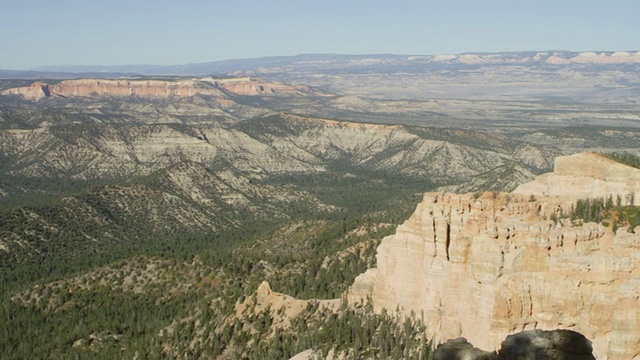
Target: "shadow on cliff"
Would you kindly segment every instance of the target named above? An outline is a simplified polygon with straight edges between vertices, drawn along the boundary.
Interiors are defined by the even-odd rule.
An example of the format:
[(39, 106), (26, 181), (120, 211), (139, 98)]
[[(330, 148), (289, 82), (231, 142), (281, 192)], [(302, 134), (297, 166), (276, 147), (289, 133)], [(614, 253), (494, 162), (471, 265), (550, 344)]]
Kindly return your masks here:
[(567, 330), (558, 330), (546, 331), (537, 329), (510, 335), (502, 342), (501, 347), (497, 352), (487, 352), (476, 348), (465, 339), (461, 338), (450, 340), (438, 346), (433, 355), (433, 360), (596, 360), (593, 355), (591, 341), (578, 332)]

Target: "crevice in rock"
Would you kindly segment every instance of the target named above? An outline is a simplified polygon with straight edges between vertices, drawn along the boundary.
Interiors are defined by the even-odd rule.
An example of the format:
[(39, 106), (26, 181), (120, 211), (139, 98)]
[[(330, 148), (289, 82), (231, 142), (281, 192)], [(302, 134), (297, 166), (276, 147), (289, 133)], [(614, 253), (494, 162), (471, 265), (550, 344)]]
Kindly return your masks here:
[(447, 223), (446, 226), (446, 231), (445, 246), (446, 258), (448, 262), (450, 259), (449, 253), (450, 241), (450, 223)]
[(435, 217), (434, 216), (432, 220), (433, 239), (434, 244), (438, 243), (437, 242), (436, 222)]
[(41, 89), (44, 94), (46, 97), (50, 97), (51, 96), (51, 92), (48, 84), (45, 84), (41, 86)]

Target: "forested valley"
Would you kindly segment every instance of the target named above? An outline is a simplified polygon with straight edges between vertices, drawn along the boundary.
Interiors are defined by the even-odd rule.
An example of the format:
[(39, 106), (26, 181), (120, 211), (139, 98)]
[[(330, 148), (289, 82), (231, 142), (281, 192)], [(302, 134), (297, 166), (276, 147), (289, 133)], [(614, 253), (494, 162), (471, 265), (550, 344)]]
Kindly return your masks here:
[[(317, 358), (339, 353), (348, 358), (430, 359), (432, 344), (424, 335), (419, 313), (410, 318), (400, 317), (395, 310), (374, 313), (369, 303), (347, 304), (342, 296), (358, 275), (375, 266), (376, 246), (410, 216), (426, 191), (506, 191), (552, 168), (554, 156), (580, 149), (602, 148), (624, 134), (625, 142), (616, 142), (619, 151), (635, 147), (640, 134), (636, 128), (568, 127), (559, 132), (537, 127), (492, 131), (436, 126), (403, 125), (402, 115), (387, 124), (372, 124), (294, 114), (290, 104), (308, 105), (306, 97), (284, 100), (255, 96), (236, 96), (224, 103), (211, 97), (195, 96), (188, 99), (91, 99), (53, 98), (35, 102), (0, 96), (0, 357), (4, 359), (72, 359), (157, 358), (282, 359), (310, 349)], [(632, 209), (619, 206), (616, 211), (605, 198), (602, 204), (577, 204), (573, 219), (610, 218), (613, 210), (618, 223), (637, 221)], [(258, 299), (267, 282), (270, 294), (282, 294), (282, 307), (265, 307)], [(574, 140), (570, 147), (563, 145), (568, 137)]]

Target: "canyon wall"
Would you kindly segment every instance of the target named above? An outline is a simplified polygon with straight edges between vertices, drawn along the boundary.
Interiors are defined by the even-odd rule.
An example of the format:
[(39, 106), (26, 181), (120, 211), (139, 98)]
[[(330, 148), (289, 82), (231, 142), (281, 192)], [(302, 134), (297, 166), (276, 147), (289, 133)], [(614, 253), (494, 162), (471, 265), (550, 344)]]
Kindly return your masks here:
[[(596, 223), (576, 224), (567, 219), (556, 221), (549, 220), (563, 208), (566, 212), (577, 198), (587, 195), (597, 197), (620, 194), (612, 190), (626, 192), (637, 187), (635, 182), (640, 170), (610, 162), (593, 153), (557, 159), (554, 175), (546, 175), (512, 193), (461, 194), (441, 193), (427, 193), (412, 216), (398, 228), (396, 234), (385, 238), (377, 250), (377, 266), (358, 277), (346, 297), (353, 302), (371, 299), (375, 308), (400, 309), (406, 313), (423, 318), (436, 342), (462, 336), (481, 349), (496, 349), (507, 334), (528, 329), (570, 329), (580, 332), (593, 341), (594, 355), (599, 359), (640, 359), (640, 236), (626, 228), (613, 229)], [(576, 177), (575, 192), (554, 189), (553, 176)], [(593, 186), (618, 175), (619, 165), (624, 167), (625, 174), (615, 186)], [(528, 194), (527, 188), (542, 189), (554, 195)], [(564, 177), (561, 186), (570, 184)]]

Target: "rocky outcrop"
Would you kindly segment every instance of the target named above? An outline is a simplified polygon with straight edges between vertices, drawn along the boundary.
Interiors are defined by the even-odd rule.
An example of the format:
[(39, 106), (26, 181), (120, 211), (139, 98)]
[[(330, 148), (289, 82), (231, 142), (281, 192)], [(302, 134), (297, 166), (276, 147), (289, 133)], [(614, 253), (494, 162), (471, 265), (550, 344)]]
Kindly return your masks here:
[(595, 360), (592, 347), (591, 342), (581, 334), (577, 332), (569, 330), (561, 330), (545, 331), (537, 329), (537, 330), (526, 331), (508, 336), (502, 344), (497, 357), (498, 360), (541, 360), (545, 359), (554, 360)]
[(13, 88), (8, 89), (1, 92), (0, 91), (0, 95), (17, 95), (27, 99), (33, 100), (37, 100), (50, 95), (50, 85), (42, 82), (35, 82), (29, 86)]
[(631, 198), (640, 199), (640, 170), (620, 163), (595, 153), (580, 153), (570, 156), (563, 156), (555, 159), (554, 172), (537, 177), (534, 181), (521, 185), (515, 189), (513, 193), (533, 195), (544, 195), (561, 197), (570, 199), (581, 198), (590, 198), (614, 196), (620, 195), (627, 203)]
[[(482, 349), (497, 349), (505, 336), (516, 331), (535, 329), (573, 329), (592, 339), (596, 357), (600, 359), (618, 359), (640, 357), (640, 236), (622, 227), (615, 234), (612, 229), (596, 223), (576, 224), (568, 220), (556, 222), (549, 219), (561, 209), (567, 210), (572, 201), (589, 193), (578, 191), (572, 195), (568, 186), (562, 196), (535, 195), (527, 194), (524, 186), (514, 193), (457, 194), (443, 193), (427, 193), (412, 216), (398, 228), (396, 234), (385, 238), (378, 249), (376, 269), (371, 269), (357, 278), (348, 295), (350, 301), (361, 301), (370, 297), (375, 308), (402, 309), (422, 316), (436, 342), (463, 336)], [(617, 165), (601, 159), (591, 162), (595, 155), (586, 154), (557, 160), (555, 177), (570, 176), (583, 178), (583, 171), (591, 171), (578, 184), (588, 189), (591, 184), (607, 183), (616, 173)], [(590, 194), (598, 196), (613, 190), (626, 192), (634, 186), (634, 168), (624, 169), (631, 178), (614, 187), (605, 185)], [(571, 183), (548, 181), (553, 175), (547, 175), (534, 181), (546, 184), (548, 192), (555, 194), (554, 184), (567, 185)]]
[(434, 360), (595, 360), (592, 351), (591, 342), (581, 334), (570, 330), (555, 330), (551, 331), (535, 330), (530, 330), (507, 336), (498, 352), (487, 352), (476, 348), (464, 338), (449, 340), (445, 343), (438, 345), (433, 355)]
[(616, 52), (583, 52), (576, 54), (572, 54), (572, 56), (564, 56), (561, 54), (554, 54), (545, 60), (550, 64), (568, 64), (572, 63), (591, 64), (627, 64), (640, 63), (640, 52), (631, 52), (620, 51)]
[(223, 79), (205, 78), (201, 80), (207, 81), (232, 93), (243, 95), (275, 95), (279, 94), (290, 95), (298, 91), (307, 92), (311, 91), (310, 87), (299, 85), (295, 86), (277, 82), (261, 80), (261, 79), (250, 77), (243, 77), (239, 78), (231, 78)]
[(464, 338), (457, 338), (455, 339), (451, 339), (441, 344), (439, 344), (433, 354), (433, 360), (496, 360), (497, 352), (487, 352), (475, 347)]
[(225, 92), (242, 95), (266, 95), (285, 94), (290, 95), (299, 91), (309, 91), (309, 88), (300, 86), (292, 86), (276, 82), (269, 82), (249, 77), (239, 78), (217, 79), (212, 78), (194, 79), (187, 79), (171, 81), (134, 78), (114, 80), (98, 79), (83, 79), (62, 81), (56, 84), (49, 84), (38, 82), (26, 87), (11, 88), (0, 92), (1, 95), (18, 95), (30, 100), (39, 100), (43, 98), (52, 96), (73, 97), (142, 97), (146, 98), (189, 97), (197, 95), (224, 97)]

